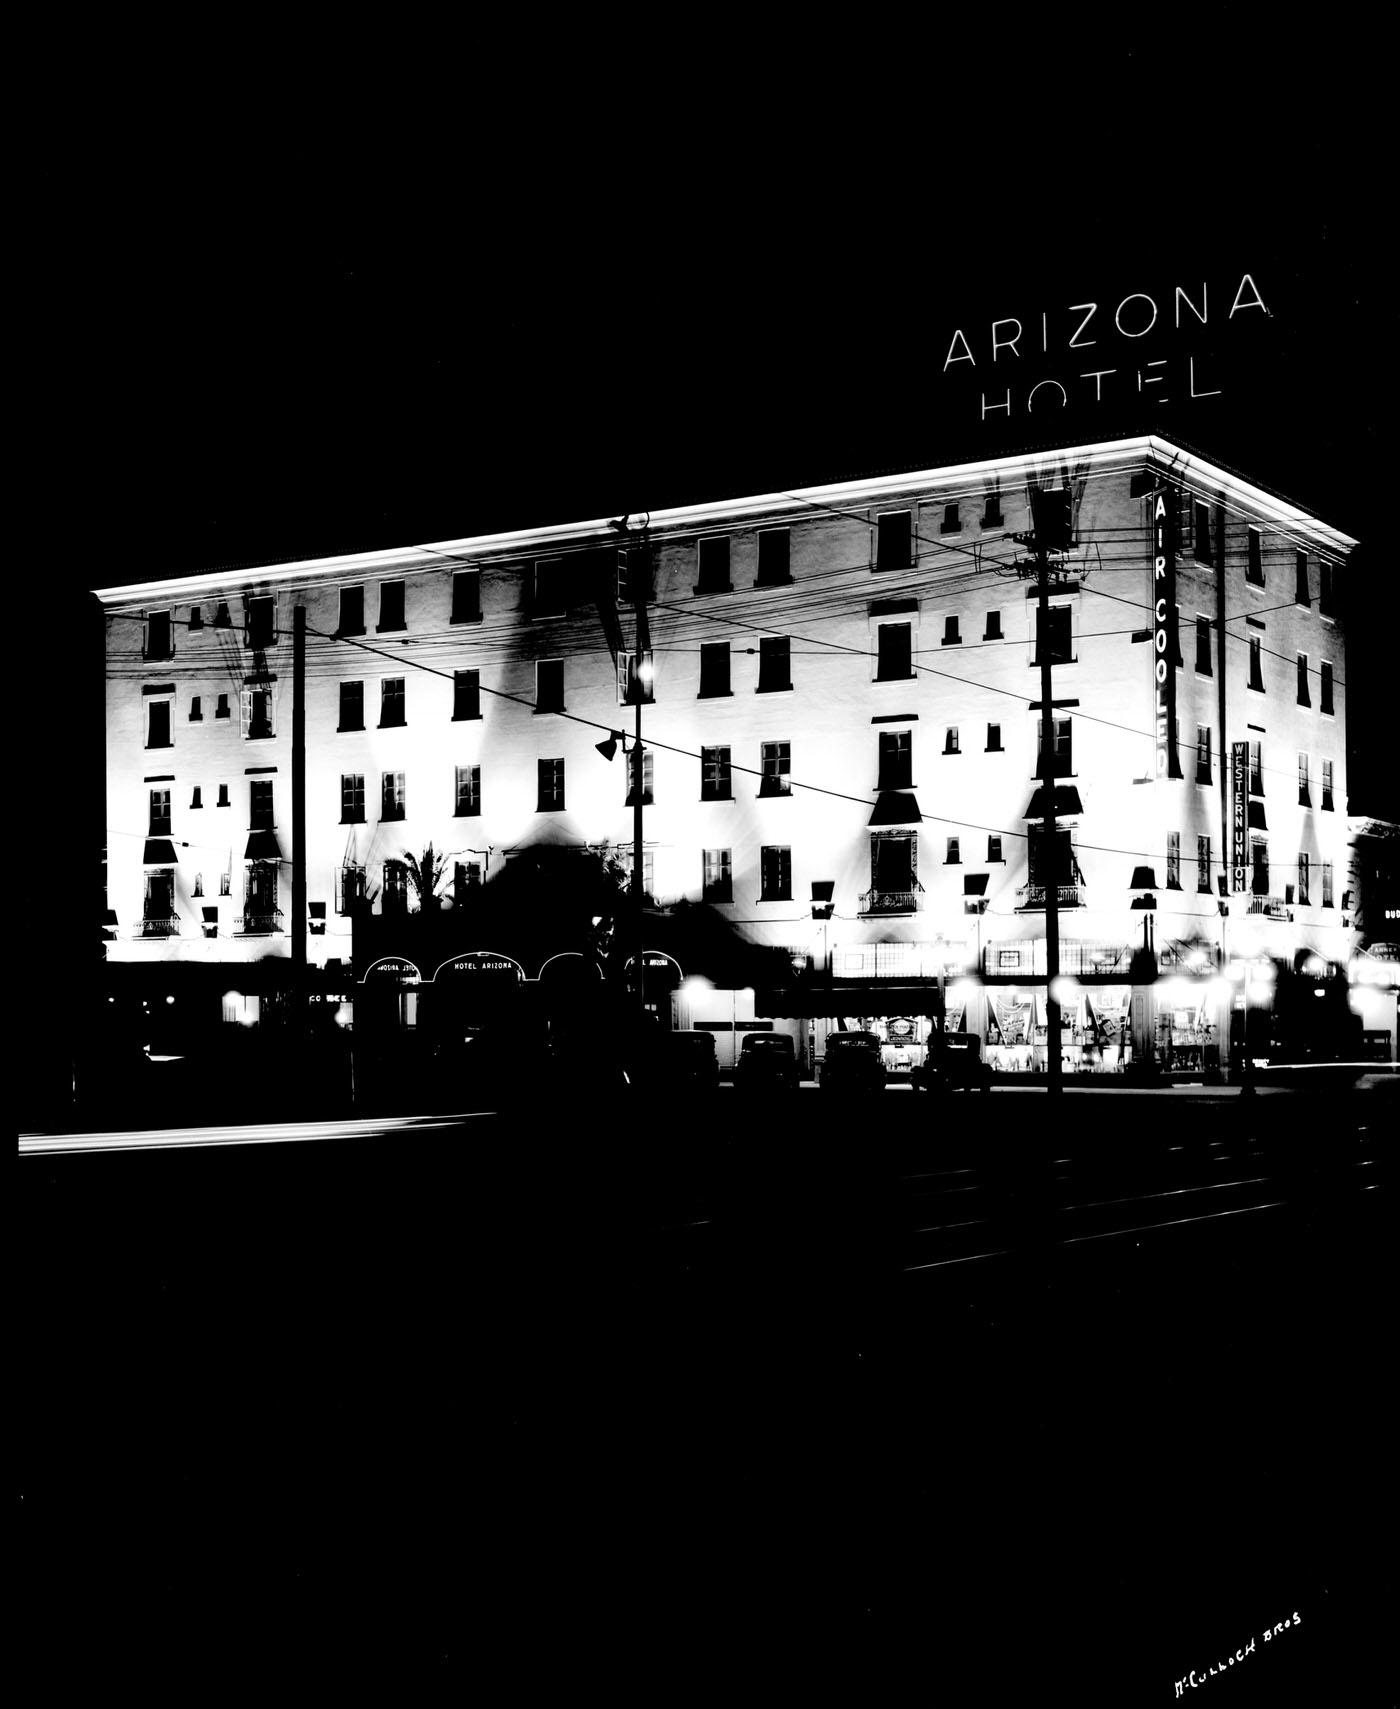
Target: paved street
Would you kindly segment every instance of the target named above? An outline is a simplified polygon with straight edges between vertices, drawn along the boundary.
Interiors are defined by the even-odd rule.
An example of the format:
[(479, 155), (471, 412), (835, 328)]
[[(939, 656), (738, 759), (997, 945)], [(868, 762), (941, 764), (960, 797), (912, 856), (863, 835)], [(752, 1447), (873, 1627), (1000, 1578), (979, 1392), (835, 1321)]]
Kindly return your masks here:
[[(308, 1682), (363, 1665), (455, 1683), (509, 1665), (519, 1695), (593, 1677), (665, 1701), (717, 1671), (774, 1690), (841, 1681), (878, 1699), (885, 1670), (914, 1659), (935, 1702), (1022, 1701), (1073, 1682), (1076, 1702), (1158, 1702), (1211, 1652), (1306, 1603), (1291, 1666), (1323, 1692), (1372, 1638), (1368, 1540), (1387, 1526), (1382, 1413), (1393, 1202), (1388, 1141), (1368, 1102), (1193, 1094), (1071, 1094), (1042, 1136), (1043, 1096), (1016, 1090), (937, 1103), (898, 1089), (868, 1103), (751, 1104), (727, 1090), (691, 1117), (604, 1123), (587, 1110), (264, 1128), (260, 1140), (70, 1155), (55, 1141), (21, 1168), (21, 1533), (30, 1639), (72, 1659), (93, 1646), (111, 1673), (176, 1685), (213, 1652)], [(1276, 1688), (1281, 1665), (1272, 1649), (1251, 1677)]]

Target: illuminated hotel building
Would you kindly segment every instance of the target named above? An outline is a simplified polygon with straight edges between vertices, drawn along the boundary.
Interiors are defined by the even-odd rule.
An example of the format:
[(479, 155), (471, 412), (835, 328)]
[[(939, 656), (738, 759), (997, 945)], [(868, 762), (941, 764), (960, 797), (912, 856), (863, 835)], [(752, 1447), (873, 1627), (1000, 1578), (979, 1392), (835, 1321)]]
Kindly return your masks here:
[[(1043, 1054), (1046, 883), (1056, 884), (1069, 1067), (1114, 1068), (1151, 1047), (1187, 1067), (1223, 1043), (1265, 962), (1345, 969), (1355, 941), (1342, 896), (1347, 868), (1346, 671), (1337, 592), (1354, 541), (1263, 488), (1156, 438), (1137, 438), (666, 510), (650, 515), (652, 689), (643, 711), (646, 888), (658, 911), (683, 898), (709, 901), (756, 942), (787, 946), (808, 999), (683, 986), (672, 1018), (716, 1029), (724, 1062), (746, 1020), (767, 1013), (820, 1055), (827, 1026), (925, 1018), (936, 1010), (980, 1032), (1001, 1068), (1030, 1069)], [(451, 853), (448, 899), (539, 842), (631, 852), (630, 770), (596, 751), (610, 730), (633, 734), (627, 695), (637, 616), (616, 585), (618, 533), (602, 520), (107, 589), (108, 962), (228, 964), (290, 955), (295, 608), (305, 609), (306, 873), (310, 964), (352, 963), (351, 906), (364, 893), (379, 916), (412, 908), (405, 858), (431, 845)], [(1048, 629), (1040, 631), (1029, 547), (1032, 491), (1062, 508), (1072, 546), (1054, 558)], [(1176, 507), (1174, 608), (1161, 640), (1152, 510), (1159, 491)], [(1172, 759), (1158, 775), (1158, 659), (1175, 687)], [(1065, 864), (1047, 862), (1040, 820), (1045, 785), (1053, 786)], [(1147, 942), (1158, 973), (1149, 1004), (1129, 1019), (1134, 989), (1143, 985)], [(1053, 705), (1042, 706), (1038, 647), (1053, 650)], [(1053, 780), (1041, 778), (1042, 719), (1052, 718)], [(830, 886), (830, 918), (815, 917), (813, 886)]]

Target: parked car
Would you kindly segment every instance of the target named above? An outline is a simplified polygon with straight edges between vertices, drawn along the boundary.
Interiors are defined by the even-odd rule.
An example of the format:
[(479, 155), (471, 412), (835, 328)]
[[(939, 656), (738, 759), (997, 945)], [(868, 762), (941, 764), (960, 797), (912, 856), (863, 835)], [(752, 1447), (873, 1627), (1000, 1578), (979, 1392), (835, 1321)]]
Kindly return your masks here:
[(648, 1043), (646, 1054), (635, 1077), (638, 1082), (664, 1089), (712, 1091), (718, 1086), (719, 1074), (714, 1035), (706, 1031), (682, 1029), (659, 1034)]
[(829, 1032), (820, 1072), (820, 1085), (824, 1090), (861, 1092), (883, 1090), (885, 1083), (885, 1070), (883, 1062), (881, 1041), (874, 1032), (851, 1030)]
[(793, 1038), (786, 1033), (749, 1033), (744, 1037), (734, 1072), (734, 1087), (747, 1091), (798, 1090), (800, 1077)]
[(915, 1088), (928, 1091), (958, 1089), (980, 1089), (985, 1092), (991, 1090), (992, 1074), (990, 1066), (982, 1057), (981, 1040), (977, 1034), (968, 1032), (934, 1032), (930, 1036), (925, 1062), (913, 1070), (912, 1083)]

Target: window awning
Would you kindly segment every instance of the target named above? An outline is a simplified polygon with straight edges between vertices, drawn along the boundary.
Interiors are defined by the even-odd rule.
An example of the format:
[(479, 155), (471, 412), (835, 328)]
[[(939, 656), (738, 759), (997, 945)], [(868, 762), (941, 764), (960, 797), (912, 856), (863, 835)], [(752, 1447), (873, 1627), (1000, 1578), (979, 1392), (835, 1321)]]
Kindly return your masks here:
[(965, 874), (963, 880), (963, 892), (965, 896), (981, 897), (985, 894), (989, 879), (989, 874)]
[(1248, 802), (1248, 825), (1249, 829), (1268, 830), (1263, 799), (1251, 798)]
[(245, 860), (266, 860), (279, 861), (283, 859), (275, 832), (270, 829), (256, 829), (250, 832), (244, 856)]
[(868, 823), (872, 827), (918, 824), (923, 820), (915, 797), (911, 792), (889, 790), (880, 792)]
[(160, 838), (147, 838), (144, 845), (143, 866), (175, 866), (178, 860), (172, 840)]
[[(1057, 818), (1082, 816), (1084, 811), (1077, 786), (1056, 784), (1054, 788), (1053, 812)], [(1045, 818), (1047, 804), (1043, 783), (1034, 792), (1023, 817), (1028, 820)]]

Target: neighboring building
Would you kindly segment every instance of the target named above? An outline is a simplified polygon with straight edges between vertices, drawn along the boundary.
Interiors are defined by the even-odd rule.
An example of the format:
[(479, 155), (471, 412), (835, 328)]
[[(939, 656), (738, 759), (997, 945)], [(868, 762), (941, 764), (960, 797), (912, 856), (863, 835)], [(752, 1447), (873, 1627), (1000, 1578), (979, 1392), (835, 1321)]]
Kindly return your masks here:
[[(916, 1045), (933, 1013), (978, 1029), (1002, 1068), (1032, 1068), (1043, 1058), (1046, 886), (1057, 887), (1069, 1066), (1109, 1068), (1154, 1043), (1163, 1062), (1195, 1066), (1228, 1035), (1252, 962), (1345, 969), (1356, 937), (1347, 914), (1346, 670), (1337, 591), (1354, 541), (1262, 488), (1156, 438), (1138, 438), (672, 510), (649, 517), (651, 698), (642, 707), (646, 888), (658, 911), (681, 899), (707, 900), (757, 942), (787, 946), (801, 975), (779, 995), (682, 987), (675, 1018), (720, 1031), (722, 1060), (763, 1009), (820, 1053), (827, 1022), (862, 1020)], [(310, 962), (357, 986), (369, 970), (352, 964), (356, 900), (391, 919), (414, 905), (406, 858), (431, 845), (449, 855), (448, 904), (538, 843), (589, 846), (631, 863), (630, 766), (597, 750), (610, 731), (633, 734), (638, 619), (618, 588), (618, 535), (604, 520), (106, 590), (109, 964), (250, 963), (291, 954), (293, 611), (305, 608), (306, 862)], [(1034, 580), (1023, 577), (1033, 491), (1067, 526), (1045, 633), (1038, 634)], [(1159, 605), (1154, 568), (1154, 494), (1177, 507), (1174, 613)], [(1046, 850), (1040, 824), (1042, 719), (1050, 716), (1060, 850)], [(1129, 1027), (1133, 955), (1150, 930), (1161, 977)], [(1175, 692), (1175, 730), (1158, 723), (1158, 658)], [(1041, 705), (1038, 647), (1053, 651), (1053, 706)], [(841, 997), (813, 994), (828, 971)]]

